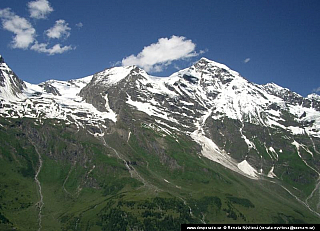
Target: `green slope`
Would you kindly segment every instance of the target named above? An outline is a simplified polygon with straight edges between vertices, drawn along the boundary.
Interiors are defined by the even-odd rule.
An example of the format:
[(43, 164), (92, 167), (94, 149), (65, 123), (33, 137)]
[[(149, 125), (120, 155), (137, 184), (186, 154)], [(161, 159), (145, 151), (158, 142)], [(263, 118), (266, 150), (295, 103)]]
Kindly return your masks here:
[[(102, 137), (94, 137), (82, 129), (78, 130), (76, 126), (66, 124), (62, 121), (45, 120), (40, 124), (31, 119), (8, 119), (0, 118), (0, 230), (39, 230), (39, 208), (36, 206), (40, 199), (39, 189), (35, 180), (35, 175), (39, 167), (39, 153), (42, 161), (42, 167), (38, 177), (44, 204), (40, 214), (41, 230), (180, 230), (180, 223), (320, 223), (320, 219), (279, 185), (277, 181), (272, 182), (268, 179), (252, 180), (231, 171), (218, 164), (199, 156), (201, 149), (190, 137), (177, 133), (167, 134), (149, 123), (143, 123), (138, 120), (133, 124), (118, 123), (110, 132)], [(289, 183), (285, 187), (293, 191)]]

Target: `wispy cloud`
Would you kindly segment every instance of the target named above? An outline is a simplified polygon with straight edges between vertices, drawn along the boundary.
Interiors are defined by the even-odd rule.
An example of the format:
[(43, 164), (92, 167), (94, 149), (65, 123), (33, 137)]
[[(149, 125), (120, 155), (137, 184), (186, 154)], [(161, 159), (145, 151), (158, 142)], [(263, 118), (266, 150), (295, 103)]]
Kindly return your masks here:
[(27, 5), (30, 13), (30, 17), (32, 18), (39, 19), (43, 19), (47, 18), (47, 17), (53, 10), (53, 9), (50, 5), (50, 3), (46, 0), (37, 0), (35, 1), (30, 1)]
[(208, 52), (210, 50), (206, 48), (205, 50), (201, 50), (199, 51), (199, 55), (201, 55)]
[(195, 51), (196, 44), (182, 36), (173, 36), (170, 38), (160, 38), (157, 43), (154, 43), (150, 45), (145, 47), (137, 56), (131, 55), (127, 57), (122, 60), (122, 65), (126, 66), (129, 65), (136, 65), (141, 67), (149, 72), (160, 72), (166, 67), (171, 64), (172, 60), (173, 61), (192, 57), (200, 55)]
[(182, 69), (176, 64), (173, 65), (173, 66), (176, 70), (180, 71)]
[(248, 58), (247, 58), (242, 62), (247, 63), (252, 59)]
[(76, 27), (80, 29), (81, 28), (83, 27), (83, 23), (81, 22), (80, 22), (76, 24)]
[(54, 26), (46, 31), (46, 35), (50, 38), (54, 39), (67, 38), (70, 36), (70, 31), (71, 29), (65, 21), (61, 19), (56, 21)]
[(48, 45), (50, 44), (44, 43), (40, 43), (40, 45), (37, 41), (30, 49), (40, 53), (45, 53), (49, 55), (61, 54), (71, 50), (75, 49), (74, 47), (70, 46), (62, 46), (59, 44), (57, 44), (48, 49)]
[(19, 16), (18, 16), (13, 12), (12, 12), (10, 8), (8, 8), (0, 10), (0, 17), (2, 21), (3, 30), (4, 29), (13, 33), (14, 33), (14, 36), (12, 40), (11, 45), (13, 48), (17, 48), (26, 49), (35, 41), (36, 31), (28, 20)]
[(318, 93), (320, 93), (320, 87), (313, 89), (313, 92)]

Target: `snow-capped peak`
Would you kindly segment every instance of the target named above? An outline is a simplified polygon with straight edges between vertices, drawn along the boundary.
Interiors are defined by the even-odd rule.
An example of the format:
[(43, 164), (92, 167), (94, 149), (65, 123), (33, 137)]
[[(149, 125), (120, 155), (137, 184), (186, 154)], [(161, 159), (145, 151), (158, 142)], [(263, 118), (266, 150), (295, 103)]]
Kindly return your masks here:
[(8, 100), (15, 100), (15, 99), (20, 97), (20, 93), (21, 94), (23, 89), (26, 87), (24, 82), (16, 76), (16, 75), (11, 69), (5, 62), (2, 56), (0, 58), (0, 94), (1, 98)]
[(317, 93), (313, 93), (307, 96), (308, 99), (319, 100), (320, 102), (320, 95), (316, 94)]
[(132, 72), (144, 72), (144, 71), (136, 66), (119, 66), (121, 67), (116, 67), (108, 68), (103, 71), (96, 73), (93, 77), (92, 82), (96, 84), (100, 84), (104, 85), (109, 86), (116, 84), (120, 81), (126, 77)]
[(239, 76), (241, 75), (237, 72), (233, 70), (226, 65), (218, 62), (213, 61), (204, 57), (203, 57), (192, 66), (199, 69), (211, 70), (211, 71), (215, 69), (220, 69), (220, 70), (228, 72), (234, 76)]
[(283, 95), (284, 95), (286, 91), (287, 92), (290, 90), (286, 88), (284, 88), (273, 82), (269, 83), (268, 83), (264, 85), (262, 85), (263, 89), (270, 94), (278, 96)]
[(7, 64), (5, 62), (3, 57), (1, 55), (0, 60), (0, 70), (7, 70), (10, 71), (8, 70), (12, 71), (11, 70)]
[(230, 70), (231, 70), (227, 65), (214, 61), (204, 57), (202, 57), (199, 61), (195, 62), (199, 64), (203, 64), (213, 67), (211, 66), (215, 66), (223, 69)]

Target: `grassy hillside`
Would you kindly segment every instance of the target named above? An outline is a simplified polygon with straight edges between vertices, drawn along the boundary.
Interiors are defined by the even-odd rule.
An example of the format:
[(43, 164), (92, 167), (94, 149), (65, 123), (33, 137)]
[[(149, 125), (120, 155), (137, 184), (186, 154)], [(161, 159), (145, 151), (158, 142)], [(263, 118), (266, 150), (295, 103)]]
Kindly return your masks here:
[[(40, 224), (43, 230), (180, 230), (180, 223), (320, 223), (320, 219), (305, 206), (299, 202), (276, 182), (272, 182), (268, 179), (252, 180), (231, 171), (218, 164), (200, 156), (200, 147), (187, 136), (177, 133), (168, 134), (152, 125), (137, 121), (129, 126), (120, 123), (110, 132), (100, 137), (94, 137), (83, 129), (54, 120), (44, 120), (42, 124), (30, 119), (0, 119), (0, 230), (38, 230)], [(43, 163), (38, 178), (44, 203), (40, 213), (39, 207), (40, 193), (35, 177), (40, 165), (39, 154)], [(284, 185), (291, 190), (290, 185)]]

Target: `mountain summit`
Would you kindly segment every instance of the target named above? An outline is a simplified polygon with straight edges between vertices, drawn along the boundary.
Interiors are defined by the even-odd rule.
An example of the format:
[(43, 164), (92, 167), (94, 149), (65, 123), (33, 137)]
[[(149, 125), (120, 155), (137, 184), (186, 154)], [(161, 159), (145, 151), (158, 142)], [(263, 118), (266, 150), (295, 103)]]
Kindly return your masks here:
[[(67, 81), (50, 80), (37, 85), (24, 82), (18, 78), (1, 57), (0, 76), (0, 97), (1, 131), (3, 136), (9, 135), (15, 142), (4, 141), (0, 157), (11, 163), (17, 162), (20, 167), (25, 162), (30, 175), (43, 190), (37, 192), (43, 196), (45, 209), (39, 211), (39, 218), (48, 225), (54, 221), (60, 228), (64, 225), (74, 225), (84, 227), (91, 214), (100, 214), (97, 223), (107, 225), (113, 215), (117, 217), (127, 216), (134, 220), (123, 224), (126, 228), (133, 227), (135, 218), (137, 227), (148, 230), (145, 222), (149, 219), (174, 225), (180, 222), (224, 222), (237, 220), (241, 222), (304, 222), (319, 221), (319, 215), (320, 139), (320, 98), (315, 93), (305, 98), (296, 93), (272, 83), (261, 85), (250, 82), (225, 65), (203, 58), (188, 68), (179, 71), (168, 77), (155, 77), (135, 66), (113, 67), (84, 78)], [(65, 218), (55, 216), (50, 222), (43, 217), (51, 208), (49, 204), (59, 197), (73, 198), (73, 202), (68, 202), (73, 208)], [(263, 206), (267, 207), (258, 218), (250, 209)], [(168, 214), (178, 214), (176, 207), (170, 207), (170, 202), (186, 210), (171, 218)], [(76, 209), (87, 193), (92, 200)], [(17, 144), (23, 150), (29, 150), (27, 154), (18, 158)], [(58, 190), (58, 195), (53, 195), (46, 191), (46, 187)], [(21, 178), (21, 170), (14, 170), (17, 178)], [(144, 207), (144, 203), (151, 203), (151, 210)], [(137, 208), (141, 214), (132, 213)], [(144, 200), (142, 196), (145, 192), (148, 197)], [(151, 223), (154, 230), (158, 223)], [(60, 203), (60, 212), (65, 211)], [(59, 175), (51, 175), (50, 170)], [(107, 199), (112, 201), (107, 207)], [(100, 207), (94, 211), (93, 206)], [(116, 195), (116, 199), (109, 199)]]
[(17, 77), (15, 73), (11, 70), (5, 62), (3, 57), (0, 54), (0, 92), (1, 98), (8, 99), (6, 100), (12, 99), (17, 97), (21, 94), (23, 89), (26, 87), (23, 81)]

